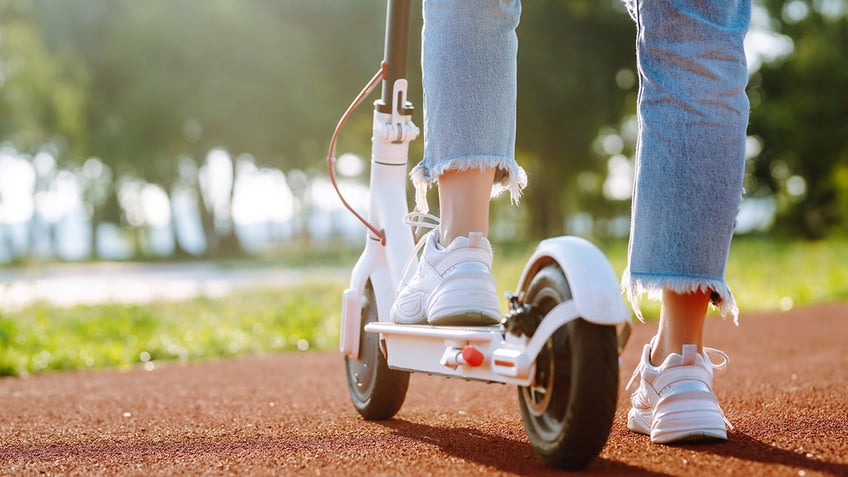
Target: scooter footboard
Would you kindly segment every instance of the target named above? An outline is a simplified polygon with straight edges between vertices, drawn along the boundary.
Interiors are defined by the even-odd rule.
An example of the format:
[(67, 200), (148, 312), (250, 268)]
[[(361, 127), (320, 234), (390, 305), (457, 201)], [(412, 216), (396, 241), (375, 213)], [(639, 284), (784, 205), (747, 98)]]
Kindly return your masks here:
[(367, 333), (379, 333), (385, 342), (387, 363), (391, 368), (468, 379), (528, 386), (534, 379), (536, 358), (553, 334), (561, 327), (579, 317), (572, 299), (556, 305), (544, 318), (532, 338), (515, 336), (507, 332), (502, 326), (470, 327), (416, 325), (401, 325), (390, 323), (370, 323), (364, 327)]
[(535, 356), (527, 353), (521, 339), (513, 342), (504, 339), (504, 329), (498, 326), (482, 327), (437, 326), (423, 325), (402, 325), (390, 323), (370, 323), (364, 328), (367, 333), (379, 333), (385, 342), (387, 363), (391, 368), (473, 380), (496, 382), (526, 386), (530, 384), (534, 371)]

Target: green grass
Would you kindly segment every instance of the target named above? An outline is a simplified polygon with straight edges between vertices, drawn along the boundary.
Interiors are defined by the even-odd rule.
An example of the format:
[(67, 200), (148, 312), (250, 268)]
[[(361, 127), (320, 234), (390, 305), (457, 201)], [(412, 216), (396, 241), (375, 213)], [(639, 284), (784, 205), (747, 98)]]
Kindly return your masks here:
[[(726, 278), (742, 313), (749, 311), (778, 310), (807, 305), (848, 299), (848, 269), (845, 265), (845, 259), (848, 255), (848, 240), (842, 239), (815, 242), (785, 241), (760, 237), (738, 237), (733, 241), (726, 274)], [(533, 253), (536, 243), (502, 245), (496, 248), (495, 274), (502, 291), (513, 290), (526, 260)], [(621, 275), (626, 266), (627, 245), (624, 240), (597, 244), (608, 258), (617, 276)], [(659, 311), (659, 305), (644, 298), (640, 304), (646, 319), (657, 318)]]
[(728, 267), (727, 276), (742, 310), (773, 310), (848, 299), (848, 269), (845, 265), (845, 258), (848, 253), (848, 240), (837, 240), (810, 242), (785, 242), (763, 239), (744, 239), (734, 242)]
[(0, 375), (23, 375), (50, 370), (134, 366), (164, 360), (181, 361), (289, 351), (310, 348), (328, 349), (337, 344), (341, 299), (341, 287), (310, 284), (294, 290), (256, 290), (214, 299), (198, 298), (181, 302), (163, 302), (135, 305), (113, 304), (59, 308), (40, 303), (14, 313), (0, 313)]
[[(198, 298), (181, 302), (164, 302), (134, 305), (116, 304), (59, 308), (39, 303), (14, 312), (0, 312), (0, 375), (24, 375), (53, 370), (154, 365), (160, 361), (181, 361), (295, 351), (301, 349), (334, 349), (337, 344), (342, 291), (346, 284), (335, 282), (327, 284), (310, 283), (293, 289), (268, 289), (240, 292), (221, 298)], [(848, 256), (848, 239), (819, 242), (787, 242), (757, 238), (739, 238), (734, 241), (728, 266), (727, 278), (743, 314), (747, 311), (784, 309), (818, 303), (848, 299), (848, 267), (844, 267), (844, 257)], [(502, 292), (514, 289), (524, 264), (536, 247), (535, 243), (496, 244), (495, 274)], [(620, 275), (626, 264), (626, 243), (620, 241), (598, 245), (611, 261), (616, 274)], [(648, 320), (658, 315), (658, 304), (643, 301), (642, 308)], [(334, 263), (349, 263), (352, 268), (356, 257), (354, 252)]]

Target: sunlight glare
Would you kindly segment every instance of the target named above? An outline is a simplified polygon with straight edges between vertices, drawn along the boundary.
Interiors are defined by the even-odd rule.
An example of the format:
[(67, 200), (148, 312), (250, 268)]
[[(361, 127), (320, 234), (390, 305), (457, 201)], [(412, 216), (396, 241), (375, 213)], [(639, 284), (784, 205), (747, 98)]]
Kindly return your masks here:
[(336, 169), (340, 175), (347, 177), (355, 177), (360, 175), (365, 168), (363, 159), (353, 153), (345, 153), (336, 159)]
[[(309, 200), (316, 208), (324, 210), (343, 210), (344, 208), (337, 195), (330, 181), (324, 178), (316, 178), (311, 183), (309, 190)], [(350, 181), (339, 181), (338, 185), (346, 201), (355, 209), (362, 211), (367, 207), (369, 193), (368, 188), (363, 185)]]
[(794, 43), (790, 37), (777, 33), (767, 10), (762, 5), (753, 5), (750, 26), (749, 30), (744, 41), (744, 46), (748, 67), (748, 72), (752, 73), (758, 70), (763, 63), (767, 63), (782, 59), (792, 54), (794, 50)]
[(154, 226), (166, 226), (170, 224), (171, 220), (171, 210), (170, 201), (164, 190), (159, 185), (147, 183), (141, 190), (141, 197), (142, 207), (144, 211), (145, 222), (149, 225)]
[(198, 174), (201, 188), (205, 202), (210, 205), (216, 218), (225, 220), (229, 219), (230, 207), (230, 194), (233, 184), (233, 163), (228, 153), (222, 149), (214, 148), (207, 154), (205, 162), (201, 167)]
[(782, 12), (782, 17), (784, 21), (791, 24), (793, 23), (797, 23), (805, 19), (809, 13), (809, 7), (806, 2), (799, 0), (792, 0), (784, 4)]
[(36, 192), (35, 197), (36, 208), (41, 216), (49, 222), (54, 223), (59, 221), (59, 220), (81, 204), (81, 191), (76, 177), (71, 172), (63, 170), (59, 172), (51, 184), (49, 190), (45, 190)]
[(292, 219), (294, 215), (294, 196), (282, 171), (275, 169), (258, 169), (253, 163), (239, 161), (232, 208), (233, 220), (238, 225), (248, 225), (272, 222), (284, 222)]
[(29, 162), (18, 156), (3, 149), (0, 153), (0, 189), (3, 199), (0, 203), (0, 223), (10, 224), (28, 222), (33, 215), (35, 206), (33, 197), (36, 177), (35, 171)]
[(614, 200), (629, 200), (631, 196), (633, 183), (634, 171), (634, 167), (632, 161), (625, 156), (621, 155), (615, 155), (610, 158), (608, 162), (608, 176), (603, 186), (603, 192), (605, 197)]

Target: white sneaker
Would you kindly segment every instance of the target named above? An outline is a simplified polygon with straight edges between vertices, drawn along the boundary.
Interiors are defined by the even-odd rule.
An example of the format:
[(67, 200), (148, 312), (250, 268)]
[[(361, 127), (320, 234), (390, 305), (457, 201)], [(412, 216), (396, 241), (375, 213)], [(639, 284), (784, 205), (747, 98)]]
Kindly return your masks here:
[[(627, 425), (631, 431), (649, 435), (653, 443), (669, 443), (727, 439), (726, 425), (732, 428), (722, 412), (712, 388), (713, 368), (723, 368), (727, 363), (727, 355), (715, 349), (705, 348), (703, 354), (697, 353), (697, 345), (683, 345), (682, 354), (671, 353), (660, 366), (653, 366), (650, 362), (650, 355), (656, 337), (644, 347), (641, 360), (626, 388), (630, 388), (637, 376), (641, 374), (640, 385), (631, 398), (632, 407), (629, 412)], [(723, 363), (712, 365), (706, 350), (723, 356)]]
[(480, 233), (471, 232), (468, 237), (458, 237), (445, 248), (438, 243), (439, 229), (436, 228), (421, 239), (426, 241), (415, 275), (400, 290), (391, 311), (391, 320), (396, 323), (407, 324), (458, 325), (493, 325), (501, 322), (501, 313), (495, 281), (491, 273), (492, 251), (489, 241)]

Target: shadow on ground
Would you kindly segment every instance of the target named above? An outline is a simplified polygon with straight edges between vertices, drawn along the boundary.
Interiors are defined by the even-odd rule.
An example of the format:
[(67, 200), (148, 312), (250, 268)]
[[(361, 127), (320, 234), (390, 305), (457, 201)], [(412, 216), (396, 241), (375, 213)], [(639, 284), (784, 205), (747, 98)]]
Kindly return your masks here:
[(728, 434), (728, 441), (724, 443), (705, 445), (694, 445), (680, 446), (693, 451), (724, 457), (731, 457), (746, 461), (755, 462), (772, 465), (778, 465), (839, 476), (848, 476), (848, 465), (840, 463), (817, 460), (815, 456), (807, 457), (807, 452), (797, 452), (778, 448), (745, 434), (736, 432)]
[[(506, 472), (522, 475), (542, 476), (547, 475), (565, 475), (570, 473), (548, 468), (542, 463), (529, 443), (483, 432), (477, 429), (463, 428), (444, 428), (397, 419), (381, 421), (375, 423), (390, 429), (398, 436), (437, 446), (442, 452), (455, 457)], [(598, 458), (579, 474), (627, 476), (625, 475), (663, 476), (668, 474), (653, 472), (619, 462)]]

